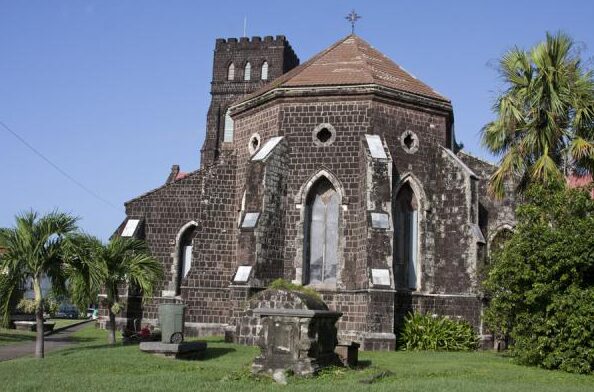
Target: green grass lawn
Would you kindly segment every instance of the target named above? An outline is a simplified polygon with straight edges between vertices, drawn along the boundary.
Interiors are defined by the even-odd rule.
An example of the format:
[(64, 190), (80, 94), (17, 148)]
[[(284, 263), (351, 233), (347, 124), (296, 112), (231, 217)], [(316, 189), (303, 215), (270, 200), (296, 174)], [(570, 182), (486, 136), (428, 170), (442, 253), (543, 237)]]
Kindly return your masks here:
[(49, 322), (54, 322), (55, 324), (54, 329), (56, 329), (79, 323), (85, 320), (81, 319), (50, 319)]
[[(23, 331), (12, 329), (8, 329), (0, 328), (0, 346), (12, 344), (24, 343), (36, 340), (35, 339), (35, 332)], [(51, 319), (47, 321), (55, 323), (54, 329), (59, 328), (78, 323), (82, 321), (81, 319)]]
[[(106, 345), (106, 333), (91, 326), (78, 331), (75, 336), (81, 344), (48, 354), (45, 360), (26, 358), (0, 363), (0, 383), (3, 391), (75, 391), (82, 390), (105, 391), (235, 391), (285, 390), (324, 391), (345, 390), (428, 391), (594, 391), (594, 376), (582, 376), (519, 366), (512, 363), (509, 358), (489, 352), (466, 353), (398, 352), (360, 352), (361, 369), (355, 370), (332, 369), (315, 378), (301, 379), (290, 377), (288, 386), (278, 386), (268, 379), (255, 379), (249, 376), (249, 366), (257, 352), (256, 348), (223, 343), (221, 339), (208, 339), (208, 353), (205, 359), (194, 361), (179, 361), (152, 356), (139, 351), (137, 346), (122, 346), (110, 347)], [(360, 382), (386, 370), (394, 374), (368, 385)]]
[(35, 340), (35, 332), (23, 331), (12, 329), (8, 329), (0, 328), (0, 347), (6, 345), (21, 343), (28, 342)]

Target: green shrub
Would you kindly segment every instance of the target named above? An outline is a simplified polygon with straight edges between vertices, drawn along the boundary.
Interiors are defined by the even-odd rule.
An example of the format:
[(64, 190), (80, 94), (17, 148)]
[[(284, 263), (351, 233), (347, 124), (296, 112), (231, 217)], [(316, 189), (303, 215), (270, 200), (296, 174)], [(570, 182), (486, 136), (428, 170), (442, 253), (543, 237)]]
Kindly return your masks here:
[[(16, 307), (23, 313), (28, 314), (34, 314), (36, 306), (35, 303), (35, 299), (30, 299), (24, 298), (19, 301)], [(44, 311), (52, 316), (58, 311), (59, 304), (54, 300), (50, 298), (46, 298), (43, 300), (44, 304)]]
[(512, 337), (511, 352), (520, 363), (578, 373), (592, 373), (594, 369), (594, 237), (594, 203), (588, 191), (567, 189), (562, 185), (550, 187), (534, 186), (527, 192), (524, 203), (516, 210), (518, 224), (513, 234), (500, 251), (494, 253), (487, 279), (484, 283), (490, 301), (485, 313), (487, 325), (496, 335)]
[(28, 299), (24, 298), (19, 301), (19, 302), (16, 307), (17, 309), (23, 313), (28, 314), (34, 314), (35, 312), (35, 301), (32, 299)]
[(309, 287), (294, 284), (284, 279), (280, 278), (270, 283), (268, 288), (273, 289), (284, 290), (291, 291), (300, 292), (314, 298), (319, 301), (322, 301), (321, 297), (319, 293), (313, 289)]
[(462, 320), (453, 320), (447, 317), (417, 313), (415, 312), (408, 315), (405, 319), (404, 326), (400, 335), (400, 349), (405, 350), (414, 351), (423, 350), (446, 351), (469, 351), (477, 349), (478, 345), (478, 337), (470, 324)]

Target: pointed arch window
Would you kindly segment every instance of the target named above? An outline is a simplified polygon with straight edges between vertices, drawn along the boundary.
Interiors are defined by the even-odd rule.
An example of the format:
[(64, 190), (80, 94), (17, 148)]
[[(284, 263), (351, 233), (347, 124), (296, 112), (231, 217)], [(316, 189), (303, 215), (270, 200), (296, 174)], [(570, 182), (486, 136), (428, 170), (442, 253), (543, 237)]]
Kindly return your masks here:
[(264, 80), (268, 80), (268, 65), (267, 61), (264, 61), (263, 65), (262, 63), (261, 74), (261, 79)]
[(418, 252), (419, 230), (418, 201), (410, 185), (406, 183), (401, 188), (396, 198), (395, 209), (395, 254), (398, 265), (396, 269), (405, 274), (407, 288), (414, 290), (418, 289), (419, 272)]
[(490, 245), (490, 253), (496, 252), (502, 250), (506, 242), (512, 237), (513, 233), (512, 229), (506, 228), (502, 228), (495, 234), (491, 240)]
[(230, 114), (230, 110), (227, 110), (225, 114), (224, 126), (224, 130), (223, 141), (226, 142), (233, 142), (234, 124), (233, 119), (232, 119)]
[(235, 67), (233, 63), (231, 63), (228, 68), (227, 79), (227, 80), (232, 81), (235, 79)]
[(195, 225), (191, 225), (184, 230), (179, 237), (178, 241), (177, 258), (178, 261), (176, 266), (175, 275), (175, 295), (180, 295), (182, 279), (186, 278), (192, 265), (192, 254), (193, 248), (192, 243), (196, 227)]
[(251, 64), (248, 62), (247, 62), (244, 69), (244, 80), (246, 81), (250, 81), (251, 79)]
[(306, 219), (304, 227), (305, 232), (304, 238), (305, 268), (304, 275), (306, 284), (336, 284), (338, 259), (338, 245), (339, 235), (338, 228), (340, 199), (339, 194), (328, 179), (321, 177), (312, 187), (306, 201)]

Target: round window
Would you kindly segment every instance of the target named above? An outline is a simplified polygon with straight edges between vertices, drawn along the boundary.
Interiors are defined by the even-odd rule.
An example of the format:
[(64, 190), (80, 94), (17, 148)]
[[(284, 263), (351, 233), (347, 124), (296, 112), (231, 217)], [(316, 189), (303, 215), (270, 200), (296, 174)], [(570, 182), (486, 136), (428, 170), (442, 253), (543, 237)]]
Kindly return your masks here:
[(333, 126), (327, 123), (320, 124), (313, 130), (312, 135), (313, 143), (318, 146), (327, 146), (333, 143), (336, 136), (336, 132)]
[(406, 152), (410, 154), (415, 153), (418, 149), (419, 145), (419, 141), (417, 135), (413, 132), (409, 130), (407, 130), (401, 135), (400, 139), (402, 147)]
[(248, 150), (250, 154), (251, 155), (252, 155), (256, 152), (257, 152), (260, 147), (261, 141), (260, 135), (258, 133), (254, 133), (250, 138), (248, 144)]

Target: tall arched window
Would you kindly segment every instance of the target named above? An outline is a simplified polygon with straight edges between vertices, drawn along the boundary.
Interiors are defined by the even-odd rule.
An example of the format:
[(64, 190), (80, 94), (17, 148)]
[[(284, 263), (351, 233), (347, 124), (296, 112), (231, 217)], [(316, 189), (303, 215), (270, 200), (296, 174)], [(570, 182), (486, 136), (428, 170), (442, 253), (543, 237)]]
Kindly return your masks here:
[(231, 63), (228, 68), (227, 80), (231, 81), (234, 80), (235, 76), (235, 68), (233, 63)]
[(223, 141), (226, 142), (232, 142), (233, 140), (234, 124), (233, 119), (232, 119), (230, 114), (230, 110), (227, 110), (225, 115), (224, 128), (224, 134)]
[(181, 280), (187, 276), (192, 264), (192, 242), (196, 227), (193, 225), (186, 228), (180, 236), (178, 241), (178, 250), (176, 271), (175, 288), (175, 295), (180, 295), (181, 291)]
[(261, 68), (261, 79), (263, 80), (267, 80), (268, 78), (268, 64), (265, 60)]
[(339, 194), (328, 179), (321, 177), (312, 187), (306, 201), (306, 219), (304, 227), (305, 232), (304, 239), (305, 267), (304, 276), (308, 284), (336, 284), (338, 257), (338, 240), (339, 198)]
[(245, 66), (244, 73), (244, 79), (245, 81), (249, 81), (251, 78), (251, 65), (248, 61)]
[(395, 251), (396, 261), (400, 266), (399, 270), (406, 274), (406, 284), (409, 289), (417, 290), (419, 275), (418, 250), (418, 223), (419, 219), (418, 214), (418, 201), (408, 182), (401, 187), (396, 197), (395, 208)]

